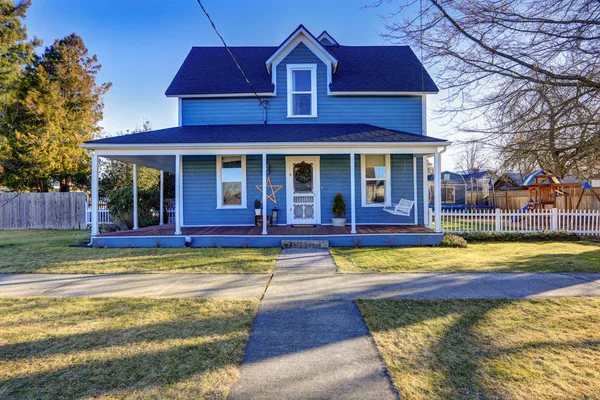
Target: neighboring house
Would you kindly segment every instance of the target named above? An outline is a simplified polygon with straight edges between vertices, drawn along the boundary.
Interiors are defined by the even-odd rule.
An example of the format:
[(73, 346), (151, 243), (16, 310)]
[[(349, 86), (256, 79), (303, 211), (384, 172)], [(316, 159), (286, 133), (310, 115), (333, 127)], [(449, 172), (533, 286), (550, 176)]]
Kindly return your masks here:
[[(98, 156), (172, 172), (176, 178), (175, 225), (137, 232), (123, 232), (110, 236), (99, 235), (97, 224), (92, 224), (93, 242), (98, 245), (117, 246), (154, 246), (159, 237), (163, 246), (182, 246), (185, 239), (193, 246), (279, 246), (284, 239), (324, 239), (334, 245), (438, 244), (442, 234), (427, 228), (428, 196), (426, 158), (433, 156), (438, 169), (442, 153), (449, 142), (427, 136), (426, 115), (426, 95), (438, 93), (438, 89), (411, 49), (406, 46), (343, 46), (325, 32), (316, 38), (302, 24), (279, 46), (231, 47), (232, 52), (262, 102), (254, 94), (224, 47), (193, 47), (166, 92), (167, 97), (177, 98), (179, 123), (176, 127), (90, 141), (81, 146), (93, 152), (92, 197), (97, 199)], [(347, 227), (331, 227), (333, 198), (339, 191), (346, 199)], [(254, 199), (261, 199), (262, 214), (274, 218), (277, 210), (277, 226), (268, 226), (266, 219), (255, 218)], [(408, 212), (393, 208), (402, 199), (413, 202)]]
[(524, 177), (518, 172), (508, 172), (510, 173), (505, 173), (501, 175), (494, 181), (493, 186), (493, 191), (502, 191), (521, 190), (522, 188), (521, 183)]
[(487, 170), (476, 170), (465, 174), (464, 173), (463, 178), (466, 185), (466, 202), (470, 205), (488, 205), (490, 202), (490, 194), (492, 189), (493, 176), (491, 171)]
[[(463, 206), (467, 204), (467, 185), (462, 174), (449, 171), (443, 171), (441, 174), (442, 181), (441, 182), (441, 201), (443, 206)], [(429, 203), (434, 205), (434, 175), (430, 174), (428, 177), (430, 192)]]

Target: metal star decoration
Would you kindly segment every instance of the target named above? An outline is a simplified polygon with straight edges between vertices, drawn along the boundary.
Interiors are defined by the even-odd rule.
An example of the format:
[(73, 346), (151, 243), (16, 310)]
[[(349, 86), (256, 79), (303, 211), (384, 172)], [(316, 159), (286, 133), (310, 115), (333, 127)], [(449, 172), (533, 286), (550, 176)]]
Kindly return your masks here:
[[(270, 177), (268, 177), (266, 183), (267, 189), (269, 189), (270, 187), (271, 192), (269, 195), (267, 192), (267, 199), (272, 201), (275, 204), (277, 204), (276, 193), (282, 189), (284, 187), (281, 185), (273, 185)], [(255, 186), (262, 194), (263, 190), (263, 189), (262, 185), (257, 185)]]

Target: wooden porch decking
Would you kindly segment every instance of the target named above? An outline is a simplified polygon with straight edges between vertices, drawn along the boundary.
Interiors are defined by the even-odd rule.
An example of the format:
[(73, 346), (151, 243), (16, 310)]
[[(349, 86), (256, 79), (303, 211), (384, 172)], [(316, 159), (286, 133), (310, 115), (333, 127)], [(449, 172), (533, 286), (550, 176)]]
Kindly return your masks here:
[[(287, 226), (272, 226), (268, 228), (268, 236), (305, 236), (340, 235), (350, 235), (350, 226), (338, 227), (318, 225), (317, 227), (302, 228)], [(262, 228), (251, 226), (221, 226), (217, 227), (182, 227), (182, 236), (217, 236), (221, 235), (234, 236), (260, 236), (262, 232)], [(434, 231), (424, 226), (412, 225), (357, 225), (357, 235), (372, 234), (425, 234), (434, 233)], [(114, 236), (126, 237), (147, 236), (174, 236), (174, 225), (163, 225), (146, 227), (135, 230), (120, 231), (100, 234), (101, 237)]]

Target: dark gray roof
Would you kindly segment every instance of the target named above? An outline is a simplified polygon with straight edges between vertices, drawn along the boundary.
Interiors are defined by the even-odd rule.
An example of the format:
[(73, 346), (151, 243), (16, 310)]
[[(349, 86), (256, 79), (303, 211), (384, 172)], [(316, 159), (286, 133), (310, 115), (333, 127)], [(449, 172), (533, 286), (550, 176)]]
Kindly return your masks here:
[[(438, 88), (409, 46), (331, 46), (326, 49), (340, 62), (337, 71), (333, 74), (330, 89), (334, 91), (364, 91), (437, 92)], [(225, 47), (193, 47), (166, 91), (167, 96), (226, 94), (252, 93)], [(279, 47), (229, 47), (257, 92), (270, 93), (274, 91), (271, 78), (266, 69), (265, 62)]]
[(85, 142), (97, 144), (168, 144), (245, 143), (328, 142), (348, 143), (353, 142), (379, 142), (383, 143), (402, 142), (415, 142), (419, 143), (434, 142), (446, 142), (444, 140), (431, 137), (378, 127), (366, 124), (282, 124), (260, 125), (217, 125), (177, 127), (111, 137)]

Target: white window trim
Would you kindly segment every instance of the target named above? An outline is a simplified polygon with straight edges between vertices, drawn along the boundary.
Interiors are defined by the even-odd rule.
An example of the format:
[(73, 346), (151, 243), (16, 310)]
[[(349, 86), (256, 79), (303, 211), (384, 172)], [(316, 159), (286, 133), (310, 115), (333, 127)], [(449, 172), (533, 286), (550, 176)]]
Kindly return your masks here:
[[(446, 192), (444, 203), (453, 204), (457, 203), (456, 202), (456, 188), (453, 186), (447, 186), (441, 189)], [(452, 189), (452, 195), (453, 201), (448, 201), (448, 189)]]
[(385, 182), (385, 199), (384, 203), (374, 203), (368, 204), (366, 200), (366, 154), (361, 154), (360, 162), (361, 168), (361, 207), (383, 207), (387, 205), (389, 206), (391, 202), (391, 195), (392, 191), (391, 182), (391, 159), (390, 154), (384, 154), (385, 158), (386, 175)]
[[(317, 116), (317, 64), (286, 64), (287, 72), (287, 118), (316, 118)], [(311, 70), (311, 115), (293, 115), (293, 111), (292, 74), (294, 70)], [(307, 94), (309, 93), (303, 92)]]
[(222, 195), (222, 159), (228, 155), (216, 155), (216, 163), (217, 185), (216, 189), (217, 197), (217, 209), (247, 209), (246, 177), (246, 156), (241, 154), (242, 184), (242, 205), (224, 205)]

